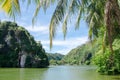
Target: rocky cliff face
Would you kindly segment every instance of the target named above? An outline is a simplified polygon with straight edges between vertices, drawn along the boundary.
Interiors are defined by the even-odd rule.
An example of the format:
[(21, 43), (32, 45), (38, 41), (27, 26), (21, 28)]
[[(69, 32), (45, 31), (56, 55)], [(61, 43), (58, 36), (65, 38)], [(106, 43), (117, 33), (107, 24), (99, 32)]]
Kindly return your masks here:
[(41, 43), (40, 42), (36, 42), (33, 37), (29, 34), (29, 32), (22, 27), (18, 26), (16, 23), (10, 22), (3, 22), (1, 23), (0, 24), (0, 67), (47, 67), (49, 64), (48, 59), (45, 53), (45, 51), (42, 47)]

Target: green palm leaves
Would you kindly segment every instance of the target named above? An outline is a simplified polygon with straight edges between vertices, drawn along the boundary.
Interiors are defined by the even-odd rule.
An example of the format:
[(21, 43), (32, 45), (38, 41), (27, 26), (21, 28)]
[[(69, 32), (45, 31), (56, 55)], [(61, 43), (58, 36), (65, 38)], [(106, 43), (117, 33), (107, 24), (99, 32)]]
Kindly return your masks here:
[[(53, 14), (50, 24), (49, 30), (50, 34), (49, 32), (50, 38), (50, 49), (52, 46), (52, 38), (55, 36), (56, 28), (60, 23), (60, 21), (62, 21), (65, 15), (65, 13), (67, 9), (67, 6), (66, 8), (68, 1), (66, 0), (59, 0), (58, 4)], [(66, 26), (66, 23), (63, 23), (63, 26)], [(66, 29), (66, 27), (63, 28)], [(66, 17), (66, 19), (67, 19), (67, 18)]]
[(20, 9), (19, 0), (1, 0), (1, 7), (9, 16), (14, 18), (15, 21), (15, 17), (17, 13), (18, 15), (20, 13)]
[(88, 0), (59, 0), (59, 1), (54, 13), (53, 14), (50, 24), (50, 47), (52, 47), (52, 40), (55, 36), (56, 26), (57, 28), (59, 24), (62, 23), (62, 27), (64, 35), (64, 37), (66, 36), (67, 28), (67, 23), (69, 22), (70, 18), (74, 16), (76, 18), (75, 23), (75, 29), (78, 29), (79, 27), (80, 21), (82, 18), (86, 19), (87, 22), (89, 26), (89, 38), (92, 39), (93, 35), (97, 36), (98, 34), (98, 29), (103, 26), (104, 26), (104, 11), (105, 1), (103, 0), (104, 1)]
[[(79, 0), (60, 0), (57, 2), (57, 6), (52, 16), (52, 19), (51, 19), (49, 31), (50, 33), (49, 32), (50, 38), (50, 48), (52, 48), (52, 39), (55, 37), (56, 29), (59, 25), (61, 23), (62, 23), (62, 27), (64, 35), (64, 39), (65, 38), (67, 30), (67, 24), (73, 14), (78, 14), (79, 10), (78, 12), (79, 6), (79, 2), (80, 4)], [(78, 21), (79, 23), (80, 18), (79, 20), (80, 16), (79, 14), (77, 22)]]
[[(32, 21), (33, 26), (37, 18), (39, 12), (42, 7), (46, 13), (46, 9), (52, 4), (55, 3), (56, 0), (36, 0), (32, 1), (36, 4), (36, 7)], [(31, 3), (31, 0), (28, 0), (28, 3)]]
[[(70, 18), (72, 15), (77, 15), (77, 18), (76, 18), (75, 29), (77, 29), (79, 27), (80, 21), (82, 19), (82, 16), (86, 21), (88, 23), (89, 26), (89, 37), (90, 39), (98, 37), (99, 35), (101, 35), (101, 32), (102, 32), (103, 43), (105, 43), (105, 41), (104, 40), (106, 40), (109, 41), (109, 45), (111, 45), (111, 50), (112, 50), (112, 42), (113, 42), (114, 38), (113, 38), (113, 35), (118, 34), (116, 32), (115, 29), (119, 27), (119, 24), (120, 24), (119, 20), (120, 21), (120, 17), (119, 16), (120, 16), (120, 9), (119, 8), (120, 8), (119, 6), (119, 3), (118, 2), (119, 0), (103, 0), (101, 1), (101, 0), (59, 0), (59, 2), (57, 3), (57, 6), (54, 13), (53, 13), (53, 16), (52, 16), (51, 22), (50, 22), (50, 29), (49, 30), (50, 30), (50, 47), (52, 47), (52, 40), (55, 36), (56, 29), (60, 23), (62, 23), (62, 29), (63, 29), (64, 37), (66, 36), (66, 32), (67, 32), (67, 24), (70, 19)], [(106, 12), (105, 12), (107, 10), (107, 11), (110, 11), (110, 14), (106, 15)], [(106, 21), (106, 18), (110, 17), (110, 19), (107, 19), (107, 21)], [(109, 1), (111, 4), (107, 4)], [(107, 5), (109, 5), (109, 7), (106, 7)], [(109, 9), (110, 7), (112, 7), (112, 9)], [(107, 23), (108, 22), (112, 24), (109, 24)], [(108, 38), (108, 40), (104, 38)], [(111, 40), (110, 42), (109, 40)], [(104, 31), (103, 31), (104, 30)], [(104, 45), (104, 44), (103, 45)]]
[[(4, 12), (8, 14), (10, 17), (14, 18), (15, 21), (15, 17), (20, 14), (21, 10), (20, 9), (20, 2), (19, 4), (20, 0), (0, 0), (0, 5), (2, 10), (4, 10)], [(27, 1), (28, 6), (32, 3), (34, 3), (36, 6), (35, 13), (34, 11), (33, 21), (32, 19), (33, 24), (34, 24), (40, 9), (41, 8), (43, 8), (46, 12), (46, 10), (50, 5), (51, 4), (55, 2), (55, 0), (21, 0), (21, 4), (23, 1), (23, 3)]]

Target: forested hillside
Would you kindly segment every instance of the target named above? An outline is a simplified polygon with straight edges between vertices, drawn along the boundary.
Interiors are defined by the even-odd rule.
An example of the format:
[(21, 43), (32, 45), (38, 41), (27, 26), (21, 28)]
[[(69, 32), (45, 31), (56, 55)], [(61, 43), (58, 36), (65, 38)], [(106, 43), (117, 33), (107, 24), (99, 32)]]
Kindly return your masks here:
[(43, 48), (41, 43), (40, 42), (36, 42), (33, 37), (34, 36), (31, 36), (29, 32), (22, 27), (17, 25), (16, 23), (10, 22), (1, 22), (0, 25), (0, 67), (47, 67), (49, 64), (48, 59), (45, 53), (45, 50)]
[(47, 53), (48, 59), (51, 65), (61, 65), (62, 64), (61, 61), (64, 56), (64, 55), (57, 53)]
[(89, 65), (91, 61), (92, 56), (94, 56), (95, 52), (95, 48), (96, 50), (98, 45), (93, 46), (92, 43), (88, 42), (80, 46), (78, 46), (78, 47), (71, 50), (62, 60), (63, 60), (65, 64), (69, 64), (72, 65), (77, 64), (75, 65), (85, 64)]

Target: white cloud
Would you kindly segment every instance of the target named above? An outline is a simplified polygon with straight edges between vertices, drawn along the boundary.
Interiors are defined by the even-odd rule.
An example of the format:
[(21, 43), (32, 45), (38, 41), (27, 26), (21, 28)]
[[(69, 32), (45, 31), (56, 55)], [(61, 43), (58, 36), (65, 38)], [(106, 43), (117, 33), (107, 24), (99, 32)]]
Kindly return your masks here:
[(64, 55), (65, 55), (70, 51), (72, 51), (70, 50), (74, 48), (65, 48), (67, 49), (62, 49), (55, 52), (60, 53)]
[[(83, 44), (88, 41), (88, 37), (86, 36), (84, 37), (76, 37), (70, 38), (66, 40), (61, 41), (63, 40), (54, 40), (53, 43), (53, 50), (55, 46), (57, 48), (59, 49), (57, 49), (52, 51), (63, 54), (67, 54), (71, 49), (75, 48), (80, 45)], [(48, 47), (44, 47), (45, 49), (45, 50), (49, 51), (49, 48), (48, 49), (49, 46), (49, 40), (44, 40), (40, 42), (44, 45), (47, 45)], [(61, 47), (62, 47), (62, 48), (61, 49)]]
[(47, 46), (43, 45), (43, 48), (48, 51), (49, 50), (50, 50), (49, 46)]
[[(70, 38), (66, 40), (53, 40), (53, 46), (67, 46), (70, 45), (68, 46), (73, 45), (79, 45), (85, 43), (87, 40), (88, 42), (88, 37), (86, 36), (84, 37), (76, 37)], [(49, 44), (50, 41), (48, 40), (44, 40), (43, 39), (42, 44)]]
[(49, 27), (47, 26), (37, 26), (31, 27), (33, 26), (28, 26), (24, 28), (31, 32), (38, 32), (48, 34), (49, 30)]

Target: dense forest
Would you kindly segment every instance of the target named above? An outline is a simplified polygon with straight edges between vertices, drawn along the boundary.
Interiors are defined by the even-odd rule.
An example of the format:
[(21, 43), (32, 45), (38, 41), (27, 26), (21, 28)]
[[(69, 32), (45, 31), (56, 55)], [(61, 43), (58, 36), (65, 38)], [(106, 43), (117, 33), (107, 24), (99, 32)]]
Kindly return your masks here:
[(13, 22), (1, 22), (0, 25), (0, 67), (47, 67), (49, 64), (47, 56), (45, 50), (43, 48), (41, 43), (40, 42), (36, 42), (34, 39), (27, 30)]
[(65, 64), (76, 65), (80, 65), (85, 64), (89, 65), (91, 63), (91, 59), (94, 54), (95, 54), (94, 49), (91, 43), (89, 42), (87, 42), (87, 43), (77, 47), (77, 48), (72, 49), (66, 56), (65, 54), (65, 57), (61, 60), (63, 60)]

